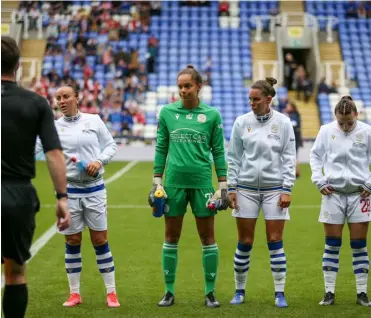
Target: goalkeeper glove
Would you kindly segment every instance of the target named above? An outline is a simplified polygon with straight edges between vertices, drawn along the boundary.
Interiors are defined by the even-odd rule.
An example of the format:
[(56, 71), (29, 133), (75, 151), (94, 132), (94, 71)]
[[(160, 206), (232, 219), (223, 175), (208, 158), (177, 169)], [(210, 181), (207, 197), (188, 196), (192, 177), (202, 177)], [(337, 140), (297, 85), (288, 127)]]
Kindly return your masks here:
[(221, 211), (219, 210), (224, 210), (228, 209), (229, 205), (229, 202), (227, 190), (227, 183), (226, 181), (223, 181), (219, 182), (219, 188), (209, 200), (207, 201), (206, 206), (210, 209), (214, 210), (215, 209)]
[[(154, 177), (153, 180), (153, 185), (148, 197), (148, 201), (149, 205), (153, 208), (155, 204), (155, 192), (157, 191), (161, 191), (163, 194), (163, 199), (165, 200), (167, 199), (167, 195), (162, 185), (162, 177)], [(163, 210), (161, 214), (163, 213), (167, 213), (169, 209), (167, 204), (165, 204)]]

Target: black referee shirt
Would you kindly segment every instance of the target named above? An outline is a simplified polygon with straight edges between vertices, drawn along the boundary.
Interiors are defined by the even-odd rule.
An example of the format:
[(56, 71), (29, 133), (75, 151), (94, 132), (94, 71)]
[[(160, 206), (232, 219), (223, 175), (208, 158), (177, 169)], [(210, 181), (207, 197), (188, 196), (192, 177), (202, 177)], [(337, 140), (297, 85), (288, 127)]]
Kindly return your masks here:
[(21, 180), (28, 181), (35, 177), (35, 145), (37, 136), (39, 136), (43, 146), (44, 152), (56, 149), (62, 149), (54, 123), (54, 118), (51, 108), (46, 99), (35, 93), (27, 90), (18, 86), (16, 82), (7, 81), (1, 80), (1, 166), (2, 180)]

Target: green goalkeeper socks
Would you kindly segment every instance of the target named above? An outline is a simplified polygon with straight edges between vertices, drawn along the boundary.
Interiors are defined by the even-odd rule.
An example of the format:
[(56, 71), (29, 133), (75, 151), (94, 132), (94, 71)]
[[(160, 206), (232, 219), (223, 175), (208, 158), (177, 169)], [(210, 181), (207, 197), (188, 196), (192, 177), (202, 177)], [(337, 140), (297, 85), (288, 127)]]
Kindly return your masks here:
[(174, 285), (175, 281), (176, 271), (178, 256), (178, 244), (176, 243), (170, 243), (164, 242), (163, 246), (162, 255), (162, 265), (165, 283), (166, 288), (166, 292), (171, 292), (174, 296)]
[(217, 275), (218, 263), (218, 247), (215, 243), (211, 245), (205, 246), (202, 247), (203, 257), (203, 264), (205, 280), (205, 295), (206, 295), (215, 290), (215, 284)]

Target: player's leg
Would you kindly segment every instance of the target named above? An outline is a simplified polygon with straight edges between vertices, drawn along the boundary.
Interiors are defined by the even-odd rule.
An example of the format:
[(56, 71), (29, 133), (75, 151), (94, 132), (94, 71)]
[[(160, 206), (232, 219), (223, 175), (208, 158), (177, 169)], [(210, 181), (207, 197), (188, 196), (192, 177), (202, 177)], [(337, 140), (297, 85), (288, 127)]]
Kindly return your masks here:
[(174, 288), (178, 258), (178, 243), (181, 234), (184, 214), (185, 214), (188, 202), (188, 197), (186, 189), (164, 187), (168, 197), (167, 202), (169, 209), (165, 216), (165, 240), (163, 244), (162, 255), (162, 267), (165, 284), (165, 294), (158, 304), (159, 306), (164, 307), (173, 306), (175, 299), (175, 290)]
[(64, 231), (58, 233), (65, 234), (65, 267), (69, 285), (70, 294), (67, 300), (62, 305), (66, 307), (73, 307), (83, 302), (80, 293), (80, 281), (82, 266), (81, 246), (82, 236), (82, 232), (84, 228), (84, 223), (82, 207), (80, 198), (69, 198), (68, 204), (71, 215), (71, 226)]
[(219, 307), (220, 305), (215, 296), (215, 286), (218, 268), (218, 247), (215, 241), (214, 232), (214, 219), (215, 211), (209, 210), (206, 206), (207, 201), (214, 193), (214, 188), (207, 188), (205, 189), (193, 189), (189, 190), (189, 198), (192, 210), (195, 216), (198, 233), (202, 244), (202, 259), (205, 283), (205, 303), (207, 307)]
[(290, 219), (288, 208), (283, 209), (277, 205), (282, 194), (278, 191), (274, 192), (264, 193), (263, 197), (262, 208), (264, 215), (266, 226), (266, 233), (267, 241), (270, 257), (270, 265), (275, 288), (275, 303), (277, 307), (287, 307), (287, 304), (284, 292), (287, 273), (286, 257), (283, 244), (283, 234), (285, 221)]
[(232, 214), (236, 219), (238, 234), (238, 241), (234, 256), (234, 270), (235, 290), (235, 294), (230, 303), (233, 304), (243, 304), (245, 297), (245, 291), (249, 267), (250, 269), (250, 254), (253, 246), (256, 222), (258, 217), (261, 203), (260, 195), (256, 192), (238, 191), (237, 194), (237, 203), (240, 209), (232, 211)]
[(353, 269), (356, 280), (357, 303), (363, 306), (371, 306), (370, 302), (367, 295), (367, 287), (369, 267), (369, 259), (367, 249), (367, 236), (369, 223), (371, 214), (370, 197), (366, 198), (360, 198), (358, 194), (353, 196), (348, 196), (348, 210), (347, 208), (348, 223), (350, 234), (350, 244), (352, 249), (353, 261)]
[(35, 213), (38, 209), (39, 204), (36, 193), (31, 185), (11, 186), (3, 183), (1, 193), (2, 200), (1, 205), (1, 245), (2, 263), (4, 263), (4, 269), (5, 283), (3, 297), (3, 307), (4, 317), (24, 317), (27, 308), (28, 298), (28, 292), (26, 276), (26, 261), (31, 257), (30, 250), (35, 227)]
[(320, 301), (319, 305), (333, 305), (335, 301), (335, 292), (336, 280), (339, 269), (339, 255), (342, 242), (342, 232), (345, 220), (346, 201), (346, 197), (336, 193), (330, 195), (322, 196), (322, 202), (319, 222), (324, 223), (325, 241), (325, 247), (322, 261), (325, 289), (325, 293), (324, 298)]
[(106, 193), (104, 192), (94, 196), (83, 198), (82, 200), (84, 215), (84, 223), (88, 226), (90, 234), (90, 238), (95, 250), (97, 266), (100, 273), (101, 273), (106, 289), (106, 293), (107, 295), (106, 300), (108, 307), (120, 307), (117, 296), (116, 291), (115, 274), (114, 259), (109, 245), (107, 233), (107, 200)]

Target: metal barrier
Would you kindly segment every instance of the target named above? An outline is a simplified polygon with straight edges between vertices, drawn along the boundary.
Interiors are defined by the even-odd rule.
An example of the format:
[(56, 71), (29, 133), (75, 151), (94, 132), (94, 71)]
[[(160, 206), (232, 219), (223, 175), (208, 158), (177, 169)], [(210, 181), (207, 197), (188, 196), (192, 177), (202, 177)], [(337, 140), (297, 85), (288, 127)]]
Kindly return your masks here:
[[(6, 12), (11, 13), (11, 23), (16, 23), (23, 22), (23, 27), (24, 25), (23, 32), (23, 39), (28, 39), (29, 37), (29, 30), (30, 26), (29, 15), (28, 13), (21, 14), (19, 13), (21, 12), (8, 9), (2, 9), (2, 12)], [(43, 37), (42, 16), (41, 12), (40, 15), (37, 19), (37, 30), (38, 34), (37, 35), (39, 39), (42, 39)]]
[(322, 63), (321, 72), (321, 77), (325, 77), (326, 79), (326, 84), (331, 85), (334, 80), (338, 79), (338, 83), (337, 84), (341, 87), (343, 87), (347, 85), (347, 78), (348, 78), (346, 70), (346, 66), (344, 62), (334, 61), (327, 61), (324, 63)]
[(30, 82), (34, 77), (39, 78), (41, 75), (42, 68), (42, 64), (40, 60), (36, 58), (21, 58), (20, 60), (20, 64), (19, 68), (17, 72), (17, 81), (20, 81), (22, 78), (22, 81), (26, 82)]
[(286, 12), (280, 14), (276, 16), (265, 15), (253, 16), (250, 19), (251, 22), (256, 24), (256, 29), (255, 42), (261, 42), (262, 40), (263, 25), (265, 21), (269, 21), (269, 41), (274, 42), (276, 39), (276, 27), (279, 26), (285, 27), (290, 26), (299, 26), (315, 28), (314, 29), (317, 33), (319, 30), (318, 20), (323, 20), (327, 21), (326, 27), (327, 39), (326, 37), (327, 42), (331, 43), (334, 41), (332, 28), (339, 22), (338, 18), (331, 16), (326, 17), (324, 16), (320, 16), (316, 17), (312, 15), (307, 13), (295, 12)]

